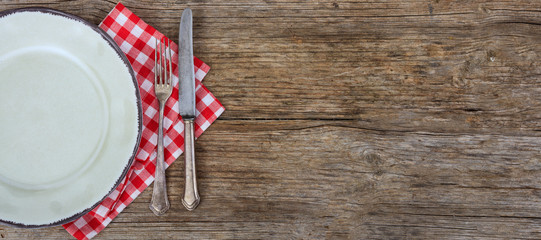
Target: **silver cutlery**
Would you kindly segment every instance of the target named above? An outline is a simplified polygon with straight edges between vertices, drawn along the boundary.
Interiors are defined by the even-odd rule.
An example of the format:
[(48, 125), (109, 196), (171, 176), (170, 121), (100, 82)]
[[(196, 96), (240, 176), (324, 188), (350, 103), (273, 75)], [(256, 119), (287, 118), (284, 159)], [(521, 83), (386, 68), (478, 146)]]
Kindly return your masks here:
[(185, 146), (185, 189), (182, 201), (187, 210), (192, 211), (198, 206), (200, 199), (197, 187), (194, 148), (194, 121), (196, 113), (195, 102), (195, 83), (192, 38), (192, 13), (191, 9), (187, 8), (182, 12), (179, 34), (179, 112), (183, 119), (185, 128), (184, 132)]
[(156, 40), (155, 61), (155, 85), (154, 83), (155, 93), (159, 102), (159, 125), (158, 144), (155, 177), (152, 198), (149, 206), (153, 213), (158, 216), (163, 215), (170, 207), (167, 194), (165, 174), (164, 148), (163, 143), (163, 123), (164, 107), (167, 100), (170, 96), (173, 90), (172, 79), (171, 55), (170, 43), (165, 44), (161, 41)]

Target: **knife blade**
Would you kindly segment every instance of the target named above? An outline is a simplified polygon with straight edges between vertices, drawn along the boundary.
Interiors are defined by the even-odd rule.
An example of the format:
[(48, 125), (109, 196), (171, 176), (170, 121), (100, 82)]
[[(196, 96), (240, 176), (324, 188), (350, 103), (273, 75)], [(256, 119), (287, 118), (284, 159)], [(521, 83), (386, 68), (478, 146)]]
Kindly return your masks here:
[(192, 12), (189, 7), (182, 12), (179, 34), (179, 100), (179, 112), (183, 119), (195, 119), (195, 77), (194, 73), (193, 50), (192, 27)]
[(179, 112), (183, 119), (185, 128), (184, 130), (185, 150), (185, 187), (184, 195), (182, 199), (182, 203), (188, 211), (192, 211), (197, 207), (200, 201), (197, 186), (194, 149), (194, 121), (196, 113), (195, 104), (195, 78), (193, 57), (192, 24), (192, 13), (191, 9), (187, 8), (182, 12), (179, 34)]

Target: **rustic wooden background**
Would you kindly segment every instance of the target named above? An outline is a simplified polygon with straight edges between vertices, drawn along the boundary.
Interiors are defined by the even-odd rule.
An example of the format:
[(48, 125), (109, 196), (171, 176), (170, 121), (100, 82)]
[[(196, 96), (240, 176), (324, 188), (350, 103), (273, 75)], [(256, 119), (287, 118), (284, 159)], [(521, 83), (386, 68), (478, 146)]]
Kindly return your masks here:
[[(183, 161), (176, 162), (167, 172), (172, 209), (163, 217), (155, 217), (148, 208), (151, 192), (147, 190), (94, 239), (471, 239), (541, 239), (541, 0), (453, 1), (444, 0), (300, 1), (204, 0), (195, 2), (160, 0), (130, 1), (122, 2), (144, 20), (172, 38), (177, 37), (181, 10), (188, 6), (193, 9), (195, 54), (212, 67), (205, 84), (226, 105), (227, 111), (196, 143), (197, 164), (202, 202), (195, 212), (187, 212), (180, 202), (183, 179)], [(77, 15), (98, 24), (117, 2), (108, 0), (60, 1), (0, 0), (0, 10), (32, 6), (52, 7)], [(0, 239), (69, 239), (70, 235), (60, 227), (26, 230), (0, 226)]]

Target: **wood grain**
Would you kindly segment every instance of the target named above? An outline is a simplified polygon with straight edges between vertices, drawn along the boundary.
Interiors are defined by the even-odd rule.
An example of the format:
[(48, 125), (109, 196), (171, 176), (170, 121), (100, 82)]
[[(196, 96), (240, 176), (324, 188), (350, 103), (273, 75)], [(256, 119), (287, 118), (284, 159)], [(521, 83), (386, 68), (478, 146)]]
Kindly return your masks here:
[[(180, 202), (183, 183), (182, 160), (176, 163), (167, 171), (172, 209), (163, 217), (155, 217), (148, 208), (151, 191), (147, 190), (94, 239), (478, 239), (541, 239), (541, 91), (541, 1), (450, 1), (446, 0), (362, 1), (222, 1), (208, 0), (187, 3), (169, 0), (151, 1), (122, 1), (133, 12), (171, 38), (177, 36), (181, 10), (189, 6), (194, 12), (194, 53), (213, 68), (205, 80), (208, 87), (228, 109), (196, 143), (197, 165), (202, 202), (195, 212), (186, 212)], [(31, 6), (46, 6), (78, 15), (96, 24), (111, 10), (117, 1), (0, 1), (0, 10)], [(0, 226), (0, 239), (65, 239), (70, 237), (61, 227), (25, 230)]]

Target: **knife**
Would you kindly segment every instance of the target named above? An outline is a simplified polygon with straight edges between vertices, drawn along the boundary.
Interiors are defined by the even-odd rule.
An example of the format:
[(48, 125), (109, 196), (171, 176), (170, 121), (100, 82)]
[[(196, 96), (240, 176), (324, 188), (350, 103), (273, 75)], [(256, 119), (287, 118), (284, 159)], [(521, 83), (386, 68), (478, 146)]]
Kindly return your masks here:
[(190, 211), (194, 210), (200, 202), (200, 198), (198, 192), (197, 187), (194, 150), (194, 121), (196, 113), (195, 102), (195, 80), (193, 56), (192, 33), (192, 12), (190, 8), (186, 8), (182, 13), (179, 32), (179, 112), (184, 122), (185, 158), (185, 188), (184, 195), (182, 202), (186, 209)]

